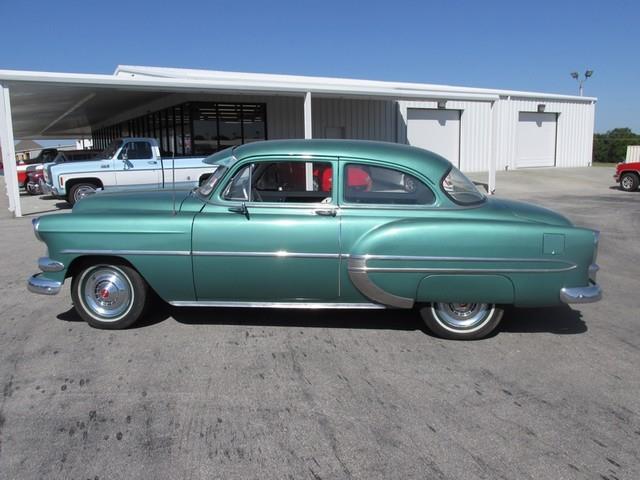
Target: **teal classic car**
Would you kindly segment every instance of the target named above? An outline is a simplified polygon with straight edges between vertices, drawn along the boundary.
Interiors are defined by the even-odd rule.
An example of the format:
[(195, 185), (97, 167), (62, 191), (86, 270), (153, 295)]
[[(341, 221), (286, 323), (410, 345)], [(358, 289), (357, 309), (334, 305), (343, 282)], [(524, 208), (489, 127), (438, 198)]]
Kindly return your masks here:
[(35, 236), (47, 244), (48, 256), (39, 260), (40, 273), (28, 279), (29, 291), (45, 294), (58, 294), (65, 279), (71, 277), (71, 294), (77, 313), (93, 327), (115, 329), (128, 327), (143, 315), (152, 291), (173, 306), (383, 309), (418, 309), (429, 329), (439, 336), (455, 339), (476, 339), (487, 335), (500, 323), (504, 306), (551, 306), (598, 301), (602, 291), (596, 283), (598, 232), (573, 226), (568, 219), (549, 210), (523, 203), (485, 196), (450, 162), (434, 153), (408, 146), (379, 142), (332, 140), (289, 140), (258, 142), (220, 151), (205, 160), (216, 169), (206, 182), (189, 192), (99, 193), (77, 202), (71, 214), (51, 215), (34, 220)]

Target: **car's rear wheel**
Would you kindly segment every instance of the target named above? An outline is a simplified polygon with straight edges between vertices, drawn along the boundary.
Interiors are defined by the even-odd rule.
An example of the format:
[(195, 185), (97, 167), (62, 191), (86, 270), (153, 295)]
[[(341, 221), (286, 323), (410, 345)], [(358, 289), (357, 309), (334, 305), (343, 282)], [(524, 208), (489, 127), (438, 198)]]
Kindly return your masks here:
[(93, 183), (88, 182), (84, 182), (73, 185), (70, 189), (67, 200), (69, 204), (74, 205), (78, 201), (87, 196), (94, 194), (99, 187)]
[(121, 329), (129, 327), (143, 315), (149, 296), (148, 286), (142, 277), (130, 266), (122, 264), (95, 264), (82, 268), (72, 279), (71, 292), (74, 306), (79, 315), (92, 327), (104, 329)]
[(639, 176), (633, 173), (624, 173), (620, 179), (620, 185), (623, 190), (629, 192), (637, 190), (640, 183), (640, 179)]
[(436, 335), (447, 339), (468, 340), (483, 338), (491, 333), (499, 324), (503, 315), (503, 309), (499, 308), (495, 304), (475, 303), (443, 303), (437, 302), (421, 308), (420, 313), (427, 327)]

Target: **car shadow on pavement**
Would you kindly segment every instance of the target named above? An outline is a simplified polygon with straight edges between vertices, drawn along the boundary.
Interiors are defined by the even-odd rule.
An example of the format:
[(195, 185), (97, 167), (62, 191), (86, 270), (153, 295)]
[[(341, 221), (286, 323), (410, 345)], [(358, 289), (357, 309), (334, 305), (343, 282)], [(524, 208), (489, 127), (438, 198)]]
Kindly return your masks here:
[[(149, 308), (142, 319), (137, 322), (131, 327), (128, 329), (135, 329), (147, 327), (164, 321), (172, 316), (172, 310), (175, 308), (161, 301), (154, 301)], [(85, 322), (78, 314), (72, 306), (70, 309), (57, 315), (57, 319), (66, 322)]]
[[(253, 308), (202, 308), (174, 307), (159, 300), (153, 303), (143, 318), (129, 329), (137, 329), (151, 326), (172, 318), (179, 323), (187, 325), (219, 325), (330, 328), (359, 329), (398, 330), (412, 331), (419, 330), (432, 336), (425, 326), (416, 310), (309, 310)], [(587, 327), (580, 312), (567, 307), (555, 307), (553, 308), (511, 308), (506, 310), (502, 323), (491, 336), (503, 333), (551, 333), (561, 335), (572, 335), (587, 332)], [(82, 322), (81, 318), (72, 308), (56, 316), (59, 320), (70, 322)]]
[(277, 326), (359, 329), (401, 330), (421, 330), (422, 326), (419, 317), (415, 311), (391, 310), (309, 310), (287, 309), (247, 308), (185, 308), (167, 307), (171, 309), (171, 316), (179, 323), (195, 325), (207, 324), (218, 325)]
[(560, 307), (538, 308), (510, 308), (506, 310), (501, 324), (498, 328), (498, 332), (523, 333), (551, 333), (559, 335), (572, 335), (584, 333), (589, 329), (586, 324), (582, 319), (582, 315), (580, 311), (574, 310), (566, 305)]

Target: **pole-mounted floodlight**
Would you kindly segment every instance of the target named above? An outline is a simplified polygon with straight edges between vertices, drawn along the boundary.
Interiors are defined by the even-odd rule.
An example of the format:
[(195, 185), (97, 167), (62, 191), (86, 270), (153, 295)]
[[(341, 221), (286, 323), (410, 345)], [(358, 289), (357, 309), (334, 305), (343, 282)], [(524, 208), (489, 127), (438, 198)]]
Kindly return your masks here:
[(578, 81), (579, 85), (579, 95), (583, 97), (583, 83), (589, 78), (593, 75), (594, 71), (592, 70), (586, 70), (584, 74), (584, 78), (580, 80), (580, 76), (578, 72), (571, 72), (571, 77)]

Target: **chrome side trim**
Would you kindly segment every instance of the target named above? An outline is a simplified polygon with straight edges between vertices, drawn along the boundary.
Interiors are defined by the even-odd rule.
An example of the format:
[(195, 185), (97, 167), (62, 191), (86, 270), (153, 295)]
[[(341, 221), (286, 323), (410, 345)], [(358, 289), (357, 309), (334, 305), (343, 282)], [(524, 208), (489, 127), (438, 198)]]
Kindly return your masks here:
[(384, 255), (367, 254), (363, 255), (353, 255), (357, 258), (364, 258), (368, 260), (387, 260), (410, 261), (455, 261), (482, 262), (486, 261), (491, 262), (513, 262), (536, 263), (556, 263), (563, 264), (567, 266), (576, 267), (574, 263), (564, 260), (540, 258), (541, 259), (529, 258), (492, 257), (469, 257), (437, 256), (416, 256), (394, 255)]
[(60, 261), (53, 260), (47, 257), (40, 257), (38, 260), (38, 266), (41, 271), (46, 272), (56, 272), (64, 270), (65, 267), (63, 263), (59, 262)]
[(62, 254), (102, 255), (145, 255), (196, 256), (244, 257), (304, 258), (327, 258), (332, 259), (349, 258), (348, 254), (342, 255), (338, 253), (316, 253), (296, 252), (280, 251), (258, 252), (212, 251), (195, 251), (161, 250), (114, 250), (72, 249), (61, 250)]
[(586, 287), (573, 287), (569, 288), (565, 287), (560, 290), (560, 298), (562, 302), (567, 304), (582, 303), (592, 303), (601, 300), (602, 296), (602, 288), (597, 284), (593, 283)]
[[(381, 255), (368, 255), (353, 255), (352, 258), (360, 260), (365, 260), (356, 267), (350, 267), (361, 271), (379, 273), (396, 273), (400, 272), (419, 273), (548, 273), (569, 271), (578, 268), (576, 264), (567, 261), (559, 260), (544, 259), (493, 257), (448, 257), (426, 256), (403, 256)], [(553, 268), (467, 268), (427, 267), (368, 267), (365, 262), (369, 260), (382, 260), (386, 261), (390, 260), (403, 261), (435, 261), (439, 262), (446, 261), (473, 262), (522, 263), (534, 263), (557, 264), (563, 265), (563, 267)]]
[(399, 273), (403, 272), (408, 273), (469, 273), (473, 274), (490, 273), (546, 273), (565, 272), (576, 268), (576, 266), (556, 269), (517, 269), (513, 268), (509, 269), (471, 268), (448, 268), (430, 267), (426, 268), (406, 267), (369, 267), (365, 266), (358, 269), (360, 271), (375, 273)]
[(398, 308), (412, 308), (414, 304), (414, 299), (395, 295), (383, 290), (372, 282), (367, 273), (366, 263), (367, 259), (354, 256), (349, 259), (348, 266), (348, 274), (351, 280), (356, 287), (364, 296), (377, 303)]
[(170, 301), (167, 303), (177, 307), (221, 307), (244, 308), (271, 308), (294, 309), (386, 309), (384, 305), (372, 303), (343, 303), (321, 302), (263, 302), (249, 301), (245, 302), (241, 301)]
[(215, 251), (193, 251), (193, 256), (209, 256), (232, 257), (268, 257), (291, 258), (327, 258), (336, 259), (341, 258), (341, 255), (337, 253), (316, 253), (294, 252), (283, 251), (265, 252), (253, 252)]
[(106, 250), (66, 249), (59, 252), (62, 254), (72, 254), (95, 255), (158, 255), (181, 256), (188, 256), (192, 253), (186, 249), (186, 251), (170, 250)]
[(30, 292), (38, 294), (49, 295), (54, 295), (58, 294), (62, 286), (62, 282), (52, 280), (40, 277), (40, 274), (35, 274), (28, 279), (27, 283), (27, 287)]

